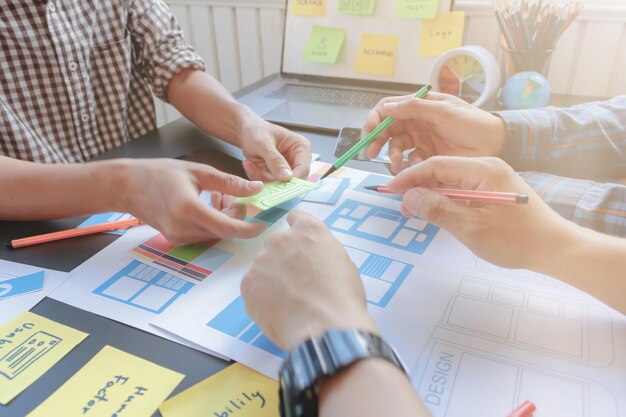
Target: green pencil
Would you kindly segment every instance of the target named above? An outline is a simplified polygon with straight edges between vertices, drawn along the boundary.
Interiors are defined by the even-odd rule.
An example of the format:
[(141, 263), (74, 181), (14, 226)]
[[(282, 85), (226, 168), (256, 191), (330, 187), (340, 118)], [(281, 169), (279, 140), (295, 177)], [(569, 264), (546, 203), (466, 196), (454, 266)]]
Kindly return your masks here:
[[(336, 171), (348, 162), (364, 148), (374, 141), (378, 136), (392, 125), (397, 120), (392, 117), (388, 117), (383, 121), (373, 130), (350, 149), (333, 164), (329, 170), (319, 179), (321, 180)], [(414, 98), (424, 98), (433, 87), (430, 85), (426, 85), (414, 94)]]

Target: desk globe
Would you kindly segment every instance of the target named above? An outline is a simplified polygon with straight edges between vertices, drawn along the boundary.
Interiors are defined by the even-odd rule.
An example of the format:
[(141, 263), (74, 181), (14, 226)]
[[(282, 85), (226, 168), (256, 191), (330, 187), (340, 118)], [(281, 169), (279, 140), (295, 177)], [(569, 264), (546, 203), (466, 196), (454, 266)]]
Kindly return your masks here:
[(507, 81), (502, 89), (501, 96), (501, 101), (506, 108), (511, 110), (520, 109), (538, 108), (546, 106), (550, 97), (550, 91), (548, 82), (542, 74), (532, 71), (526, 71), (515, 74)]

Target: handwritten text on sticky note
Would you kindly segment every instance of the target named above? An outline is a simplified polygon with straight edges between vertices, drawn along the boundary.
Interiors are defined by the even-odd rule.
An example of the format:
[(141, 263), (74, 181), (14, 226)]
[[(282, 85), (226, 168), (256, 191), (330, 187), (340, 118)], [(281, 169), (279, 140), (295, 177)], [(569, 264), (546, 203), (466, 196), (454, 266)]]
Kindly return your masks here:
[(340, 13), (370, 15), (374, 13), (375, 5), (375, 0), (338, 0), (337, 7), (337, 11)]
[(236, 363), (190, 388), (167, 401), (159, 407), (163, 417), (189, 417), (200, 416), (223, 417), (278, 417), (278, 386), (277, 382), (240, 364)]
[(291, 4), (291, 11), (292, 15), (301, 16), (326, 16), (326, 0), (292, 0)]
[(397, 16), (401, 18), (412, 19), (433, 19), (436, 17), (439, 6), (439, 0), (398, 0), (397, 7)]
[(373, 34), (365, 33), (362, 36), (359, 48), (355, 70), (361, 73), (385, 76), (393, 76), (397, 59), (397, 52), (399, 40), (399, 36), (391, 35)]
[(420, 42), (419, 55), (424, 56), (437, 56), (451, 49), (462, 46), (465, 16), (463, 11), (456, 11), (447, 13), (439, 13), (434, 20), (425, 20), (421, 22), (422, 28)]
[(0, 328), (0, 404), (5, 405), (39, 378), (89, 335), (30, 312), (24, 312)]
[(346, 37), (346, 29), (336, 28), (314, 25), (312, 29), (312, 34), (306, 49), (305, 52), (305, 60), (332, 64), (336, 63)]
[(266, 184), (261, 192), (251, 197), (237, 198), (235, 203), (245, 205), (250, 205), (258, 208), (262, 210), (266, 210), (305, 194), (314, 189), (318, 188), (317, 184), (294, 177), (290, 181), (284, 182), (272, 182)]
[(66, 417), (88, 416), (93, 417), (129, 416), (136, 417), (150, 417), (161, 403), (167, 398), (185, 376), (109, 346), (106, 346), (77, 373), (31, 413), (27, 417), (43, 417), (55, 415)]

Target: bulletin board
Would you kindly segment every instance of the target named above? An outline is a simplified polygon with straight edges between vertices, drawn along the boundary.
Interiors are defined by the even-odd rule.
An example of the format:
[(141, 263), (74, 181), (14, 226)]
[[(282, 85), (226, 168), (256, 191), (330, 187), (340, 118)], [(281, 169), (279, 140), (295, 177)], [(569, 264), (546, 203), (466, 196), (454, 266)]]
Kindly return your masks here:
[(437, 56), (446, 51), (462, 44), (464, 24), (464, 12), (451, 12), (454, 0), (288, 0), (287, 5), (282, 70), (283, 74), (316, 76), (407, 84), (422, 84), (428, 81), (430, 70)]

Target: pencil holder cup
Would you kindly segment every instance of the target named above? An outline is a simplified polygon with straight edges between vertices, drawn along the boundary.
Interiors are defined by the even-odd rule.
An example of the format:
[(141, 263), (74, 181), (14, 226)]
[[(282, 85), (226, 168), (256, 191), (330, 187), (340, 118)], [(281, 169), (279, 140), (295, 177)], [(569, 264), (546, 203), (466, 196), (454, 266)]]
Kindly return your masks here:
[(538, 51), (518, 51), (502, 46), (503, 51), (503, 55), (505, 75), (505, 80), (517, 73), (525, 71), (535, 71), (547, 78), (552, 55), (555, 49), (542, 50)]

